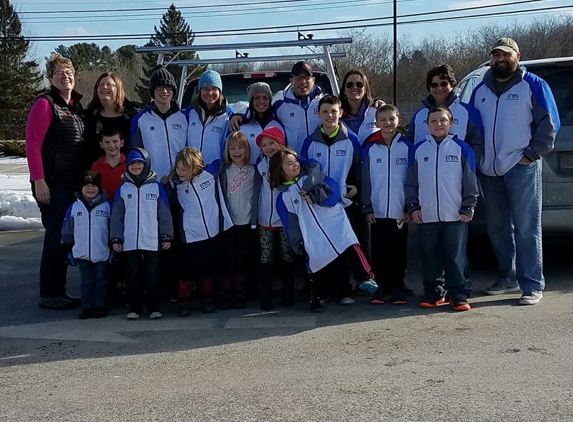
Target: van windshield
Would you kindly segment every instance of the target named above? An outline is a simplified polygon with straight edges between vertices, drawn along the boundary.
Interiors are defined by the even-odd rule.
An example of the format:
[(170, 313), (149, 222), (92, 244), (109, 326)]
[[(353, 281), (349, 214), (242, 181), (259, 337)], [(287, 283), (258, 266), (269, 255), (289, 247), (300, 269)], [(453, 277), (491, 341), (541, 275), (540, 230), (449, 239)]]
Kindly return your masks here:
[(558, 109), (562, 127), (563, 126), (573, 126), (573, 63), (571, 66), (561, 67), (562, 66), (546, 68), (538, 67), (528, 69), (532, 72), (544, 79), (549, 85), (554, 95)]

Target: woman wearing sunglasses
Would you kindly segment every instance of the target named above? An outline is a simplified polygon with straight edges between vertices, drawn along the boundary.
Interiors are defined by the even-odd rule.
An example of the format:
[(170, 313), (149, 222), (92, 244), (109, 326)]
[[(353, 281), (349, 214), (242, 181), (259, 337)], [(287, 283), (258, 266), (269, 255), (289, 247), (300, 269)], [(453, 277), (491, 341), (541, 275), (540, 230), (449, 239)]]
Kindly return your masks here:
[(411, 142), (418, 143), (430, 136), (430, 131), (426, 121), (429, 109), (440, 106), (449, 108), (454, 118), (450, 132), (473, 147), (477, 163), (483, 154), (483, 129), (480, 115), (474, 107), (460, 101), (459, 95), (454, 89), (457, 83), (453, 69), (450, 65), (444, 64), (428, 70), (426, 77), (426, 84), (429, 94), (422, 101), (423, 106), (413, 116), (408, 127), (407, 136)]
[(376, 132), (375, 119), (376, 108), (385, 104), (382, 100), (373, 100), (367, 77), (364, 72), (358, 69), (351, 69), (344, 75), (340, 91), (340, 99), (342, 104), (343, 114), (341, 118), (342, 122), (352, 131), (357, 135), (361, 144), (371, 133)]

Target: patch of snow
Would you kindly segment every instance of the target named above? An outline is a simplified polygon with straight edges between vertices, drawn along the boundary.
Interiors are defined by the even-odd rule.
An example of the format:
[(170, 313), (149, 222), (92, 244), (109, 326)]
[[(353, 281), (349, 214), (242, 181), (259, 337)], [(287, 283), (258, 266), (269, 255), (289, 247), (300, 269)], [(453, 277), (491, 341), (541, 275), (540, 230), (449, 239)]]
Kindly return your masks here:
[(39, 209), (36, 202), (31, 193), (31, 187), (28, 175), (4, 175), (0, 174), (0, 212), (0, 231), (13, 230), (29, 230), (42, 228)]
[(0, 153), (0, 163), (3, 164), (27, 164), (27, 158), (25, 157), (8, 156), (3, 153)]

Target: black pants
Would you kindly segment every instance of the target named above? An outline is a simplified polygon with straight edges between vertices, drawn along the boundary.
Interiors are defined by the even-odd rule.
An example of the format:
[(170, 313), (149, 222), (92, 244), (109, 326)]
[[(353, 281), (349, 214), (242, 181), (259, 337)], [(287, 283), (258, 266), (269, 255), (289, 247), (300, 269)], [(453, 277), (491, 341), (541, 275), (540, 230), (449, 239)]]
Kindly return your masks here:
[(235, 225), (223, 233), (222, 236), (225, 250), (226, 268), (225, 272), (227, 276), (242, 274), (247, 274), (248, 266), (248, 251), (251, 240), (251, 230), (250, 225)]
[(376, 223), (371, 225), (371, 248), (372, 255), (371, 260), (378, 286), (382, 289), (383, 293), (390, 295), (403, 284), (406, 270), (407, 260), (407, 250), (408, 224), (403, 223), (403, 220), (384, 218), (386, 219), (376, 219)]
[(135, 250), (124, 252), (128, 270), (128, 296), (130, 312), (141, 313), (145, 302), (146, 302), (149, 314), (159, 310), (158, 304), (159, 267), (160, 256), (159, 251)]
[[(71, 189), (62, 187), (50, 187), (50, 204), (38, 203), (41, 214), (41, 218), (42, 224), (45, 229), (42, 254), (40, 264), (40, 297), (44, 298), (60, 296), (66, 293), (67, 265), (62, 259), (60, 255), (60, 249), (62, 225), (68, 208), (74, 201), (73, 192)], [(35, 197), (34, 185), (32, 182), (32, 191)]]
[(191, 243), (185, 243), (181, 245), (181, 271), (180, 278), (183, 280), (193, 280), (214, 279), (222, 272), (218, 270), (219, 247), (218, 242), (219, 235), (213, 238)]

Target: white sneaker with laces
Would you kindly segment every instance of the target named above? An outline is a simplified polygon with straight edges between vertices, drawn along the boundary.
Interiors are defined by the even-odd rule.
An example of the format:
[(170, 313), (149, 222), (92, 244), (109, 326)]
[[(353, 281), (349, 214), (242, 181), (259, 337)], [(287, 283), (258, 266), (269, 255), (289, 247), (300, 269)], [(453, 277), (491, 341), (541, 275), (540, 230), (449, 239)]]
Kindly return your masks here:
[(530, 292), (524, 292), (519, 301), (520, 306), (521, 305), (531, 305), (538, 304), (539, 302), (543, 297), (542, 291), (532, 291)]
[(355, 303), (355, 300), (353, 298), (349, 297), (345, 297), (341, 299), (340, 304), (345, 305), (350, 305)]
[(127, 318), (128, 320), (132, 320), (139, 319), (140, 315), (138, 313), (134, 312), (130, 312), (129, 314), (128, 312)]
[(162, 313), (158, 311), (154, 311), (156, 312), (151, 313), (149, 317), (151, 319), (155, 319), (162, 318)]

